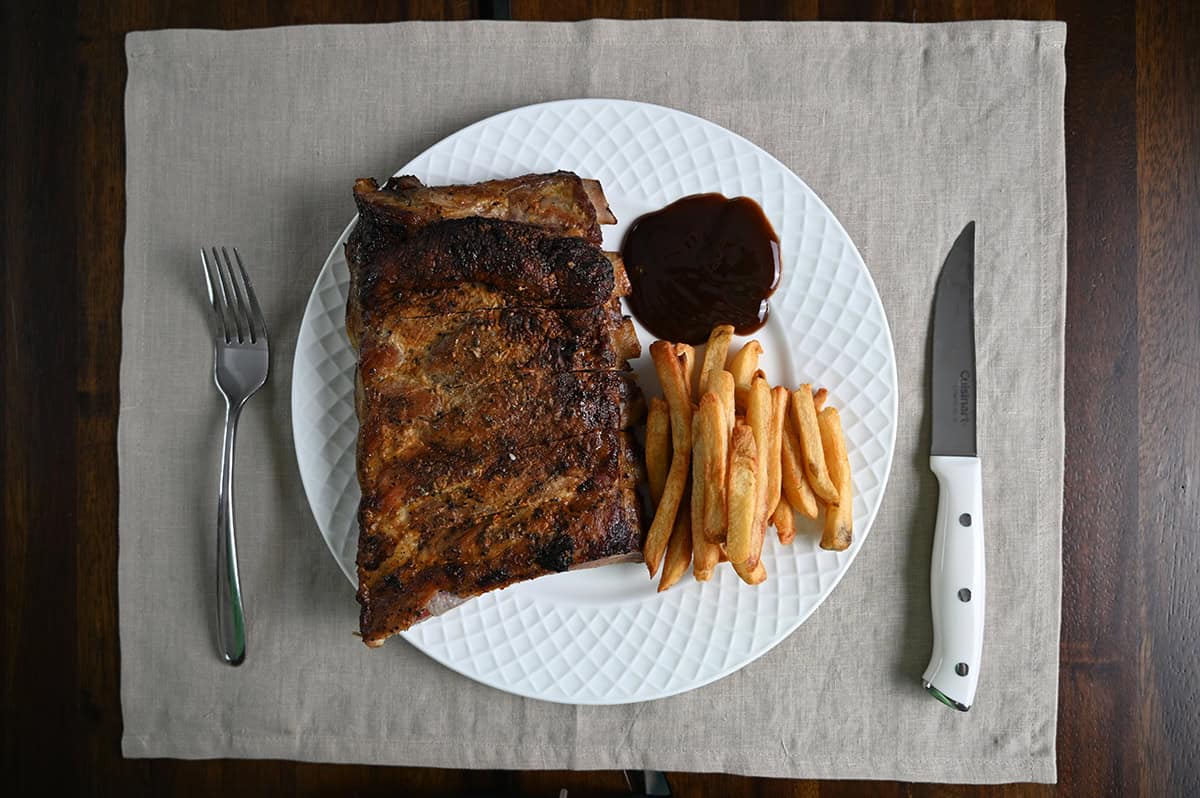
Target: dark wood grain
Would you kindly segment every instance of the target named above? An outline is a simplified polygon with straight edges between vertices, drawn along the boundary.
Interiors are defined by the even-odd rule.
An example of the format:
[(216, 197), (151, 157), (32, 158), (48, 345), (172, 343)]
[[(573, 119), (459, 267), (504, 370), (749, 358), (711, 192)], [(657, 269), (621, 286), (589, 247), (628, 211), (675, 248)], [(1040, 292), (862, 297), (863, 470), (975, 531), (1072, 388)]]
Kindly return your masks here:
[[(44, 769), (47, 789), (72, 784), (63, 771), (78, 764), (86, 733), (79, 698), (81, 663), (76, 631), (91, 618), (78, 612), (77, 509), (74, 499), (79, 467), (75, 379), (80, 361), (76, 301), (79, 275), (76, 239), (77, 206), (44, 188), (71, 184), (77, 143), (74, 100), (79, 94), (75, 57), (75, 13), (69, 7), (60, 18), (51, 10), (32, 5), (4, 10), (4, 39), (3, 194), (3, 366), (4, 532), (2, 578), (4, 628), (2, 693), (4, 773)], [(112, 514), (116, 497), (110, 479), (107, 514)]]
[[(1200, 593), (1200, 94), (1200, 3), (1066, 0), (512, 0), (514, 19), (688, 16), (739, 19), (850, 19), (928, 21), (1000, 17), (1065, 19), (1068, 23), (1066, 124), (1068, 185), (1067, 453), (1065, 491), (1063, 633), (1059, 704), (1059, 786), (968, 787), (877, 782), (810, 782), (671, 773), (675, 794), (687, 796), (861, 796), (1200, 795), (1200, 681), (1196, 679)], [(226, 27), (475, 17), (495, 3), (304, 0), (285, 5), (234, 0), (91, 0), (78, 4), (5, 3), (1, 19), (4, 95), (0, 113), (3, 238), (0, 371), (3, 387), (4, 526), (0, 586), (3, 622), (0, 676), (1, 772), (37, 794), (118, 793), (169, 795), (253, 794), (520, 795), (621, 795), (625, 784), (621, 773), (463, 771), (252, 761), (122, 760), (119, 747), (121, 729), (116, 611), (116, 435), (124, 222), (123, 33), (162, 27)]]
[(1200, 5), (1193, 2), (1138, 6), (1136, 53), (1137, 68), (1138, 238), (1137, 324), (1138, 380), (1138, 524), (1147, 552), (1136, 558), (1138, 581), (1134, 678), (1141, 686), (1131, 746), (1157, 765), (1142, 774), (1138, 787), (1147, 794), (1200, 795), (1200, 680), (1196, 679), (1200, 634), (1200, 473), (1200, 309)]
[(1067, 163), (1069, 256), (1067, 334), (1067, 453), (1065, 467), (1063, 602), (1060, 679), (1059, 779), (1079, 794), (1120, 794), (1138, 781), (1142, 763), (1124, 735), (1108, 735), (1107, 728), (1132, 729), (1137, 687), (1129, 651), (1136, 646), (1134, 584), (1124, 563), (1135, 561), (1142, 544), (1127, 532), (1137, 526), (1137, 444), (1136, 257), (1137, 253), (1136, 160), (1136, 113), (1134, 5), (1109, 3), (1105, 8), (1085, 1), (1058, 4), (1068, 23)]

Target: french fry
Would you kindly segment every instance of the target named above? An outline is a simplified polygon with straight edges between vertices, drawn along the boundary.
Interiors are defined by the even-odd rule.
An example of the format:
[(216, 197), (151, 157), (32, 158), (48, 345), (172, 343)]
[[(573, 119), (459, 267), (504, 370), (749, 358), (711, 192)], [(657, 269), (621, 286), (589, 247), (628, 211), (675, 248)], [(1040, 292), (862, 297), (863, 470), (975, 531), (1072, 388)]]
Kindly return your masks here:
[(819, 413), (823, 408), (827, 399), (828, 391), (824, 386), (815, 392), (814, 397), (814, 404), (815, 410)]
[(755, 521), (747, 560), (748, 570), (753, 570), (758, 560), (765, 537), (765, 531), (770, 510), (768, 503), (770, 444), (770, 431), (772, 416), (772, 399), (767, 381), (761, 373), (757, 373), (752, 381), (747, 403), (746, 422), (751, 429), (755, 439), (757, 457), (756, 462), (756, 500)]
[(693, 558), (693, 573), (696, 580), (701, 582), (707, 581), (711, 578), (720, 559), (721, 550), (719, 544), (711, 543), (704, 538), (699, 526), (694, 526), (692, 532)]
[(653, 505), (657, 507), (662, 497), (671, 458), (670, 425), (668, 405), (663, 399), (656, 397), (650, 400), (647, 418), (645, 456), (648, 480)]
[(828, 506), (836, 506), (839, 501), (836, 487), (830, 477), (823, 448), (811, 387), (809, 384), (801, 384), (797, 390), (792, 393), (791, 412), (793, 427), (799, 440), (801, 461), (805, 475), (814, 493)]
[(730, 446), (730, 457), (727, 494), (728, 498), (728, 523), (725, 549), (730, 562), (743, 565), (749, 559), (752, 533), (756, 522), (757, 498), (757, 452), (753, 431), (745, 423), (738, 423), (733, 430)]
[(820, 544), (822, 548), (837, 551), (845, 550), (851, 545), (853, 533), (852, 504), (852, 482), (849, 461), (839, 413), (835, 407), (825, 407), (818, 416), (819, 429), (830, 475), (838, 490), (839, 504), (827, 507), (826, 519)]
[(798, 451), (799, 446), (789, 420), (785, 425), (781, 450), (781, 479), (783, 496), (796, 511), (811, 519), (817, 518), (819, 509), (816, 497), (806, 479), (803, 472)]
[(685, 380), (684, 359), (677, 355), (674, 347), (670, 342), (656, 341), (649, 349), (669, 409), (673, 454), (661, 499), (643, 547), (643, 553), (651, 578), (656, 575), (671, 534), (689, 476), (692, 438), (692, 407), (688, 386)]
[[(662, 592), (670, 588), (685, 574), (692, 557), (692, 540), (693, 534), (688, 513), (678, 513), (672, 533), (668, 544), (662, 569), (662, 573), (657, 592)], [(690, 494), (685, 489), (684, 503), (688, 502)]]
[(753, 571), (748, 575), (743, 576), (744, 581), (751, 585), (756, 585), (760, 584), (766, 580), (768, 576), (767, 572), (763, 563), (760, 560)]
[(651, 356), (660, 382), (669, 411), (671, 424), (671, 435), (673, 454), (691, 451), (691, 436), (692, 406), (685, 376), (685, 359), (676, 354), (673, 343), (657, 341), (650, 348)]
[[(698, 428), (702, 429), (705, 449), (704, 498), (704, 512), (702, 526), (703, 538), (711, 544), (723, 543), (726, 536), (727, 513), (726, 508), (726, 478), (728, 455), (728, 437), (725, 412), (722, 402), (714, 392), (708, 391), (701, 397)], [(693, 469), (698, 467), (694, 462)]]
[(711, 578), (720, 559), (721, 550), (719, 544), (711, 543), (704, 539), (702, 532), (698, 532), (699, 527), (693, 527), (692, 534), (693, 560), (693, 573), (696, 580), (701, 582), (707, 581)]
[(796, 533), (794, 512), (786, 497), (782, 497), (772, 516), (771, 523), (776, 529), (780, 543), (785, 545), (789, 544), (794, 540)]
[(726, 436), (731, 435), (736, 421), (735, 394), (735, 384), (733, 375), (727, 371), (721, 371), (713, 378), (717, 384), (714, 389), (721, 401), (724, 412), (725, 420)]
[(772, 516), (781, 499), (782, 481), (781, 471), (782, 441), (790, 394), (788, 390), (780, 385), (770, 390), (771, 406), (771, 416), (768, 441), (768, 470), (766, 511), (768, 516)]
[(683, 364), (684, 384), (687, 388), (687, 394), (689, 401), (693, 401), (696, 396), (693, 379), (694, 371), (695, 352), (694, 348), (690, 345), (682, 343), (673, 343), (672, 347), (676, 356), (682, 359)]
[(706, 347), (705, 355), (700, 374), (699, 385), (699, 391), (702, 396), (704, 392), (714, 389), (710, 382), (712, 375), (724, 370), (728, 351), (734, 329), (732, 325), (718, 325), (712, 329)]
[(758, 362), (763, 350), (761, 344), (756, 340), (750, 340), (733, 357), (728, 369), (734, 377), (735, 385), (735, 397), (738, 409), (745, 409), (746, 394), (749, 390), (753, 376), (758, 369)]
[(749, 388), (752, 377), (758, 369), (758, 362), (764, 348), (755, 338), (745, 344), (734, 356), (728, 368), (735, 378), (735, 384), (742, 387)]
[(691, 528), (704, 530), (704, 498), (707, 492), (704, 486), (704, 479), (707, 475), (708, 461), (708, 438), (704, 434), (704, 414), (700, 412), (692, 413), (691, 422)]
[(760, 584), (766, 580), (767, 574), (765, 567), (760, 559), (752, 568), (747, 563), (739, 564), (733, 563), (734, 570), (742, 580), (748, 584), (753, 585)]
[(724, 513), (724, 497), (713, 489), (711, 481), (715, 468), (714, 459), (720, 458), (720, 474), (724, 477), (725, 442), (723, 414), (716, 395), (706, 391), (701, 398), (699, 412), (694, 416), (693, 432), (693, 476), (691, 509), (693, 568), (696, 581), (706, 581), (711, 577), (719, 558), (719, 546), (714, 542), (710, 542), (705, 535), (705, 524), (710, 496), (720, 513)]

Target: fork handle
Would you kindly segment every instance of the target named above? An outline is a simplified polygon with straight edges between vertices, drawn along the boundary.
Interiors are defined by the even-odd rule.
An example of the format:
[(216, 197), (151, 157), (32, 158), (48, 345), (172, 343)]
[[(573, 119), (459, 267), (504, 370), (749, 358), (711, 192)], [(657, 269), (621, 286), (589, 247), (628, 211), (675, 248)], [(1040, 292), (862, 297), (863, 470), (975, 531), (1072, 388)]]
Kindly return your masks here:
[(244, 662), (246, 647), (244, 614), (238, 567), (233, 502), (234, 448), (242, 404), (232, 405), (227, 402), (225, 418), (221, 479), (218, 500), (217, 581), (217, 617), (219, 641), (224, 661), (233, 667)]

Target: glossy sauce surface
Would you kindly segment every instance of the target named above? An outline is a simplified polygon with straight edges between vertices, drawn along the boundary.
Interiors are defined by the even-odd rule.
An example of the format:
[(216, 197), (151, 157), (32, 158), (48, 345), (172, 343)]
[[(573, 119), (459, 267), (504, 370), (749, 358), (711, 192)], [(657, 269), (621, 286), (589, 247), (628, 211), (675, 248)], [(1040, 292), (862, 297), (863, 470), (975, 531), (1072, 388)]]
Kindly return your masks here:
[(778, 284), (780, 273), (779, 239), (759, 205), (748, 197), (729, 198), (716, 193), (687, 196), (660, 210), (644, 215), (634, 222), (622, 243), (622, 256), (634, 290), (628, 300), (633, 314), (643, 326), (659, 339), (696, 344), (705, 342), (714, 326), (731, 323), (739, 335), (748, 334), (764, 326), (768, 315), (768, 299)]

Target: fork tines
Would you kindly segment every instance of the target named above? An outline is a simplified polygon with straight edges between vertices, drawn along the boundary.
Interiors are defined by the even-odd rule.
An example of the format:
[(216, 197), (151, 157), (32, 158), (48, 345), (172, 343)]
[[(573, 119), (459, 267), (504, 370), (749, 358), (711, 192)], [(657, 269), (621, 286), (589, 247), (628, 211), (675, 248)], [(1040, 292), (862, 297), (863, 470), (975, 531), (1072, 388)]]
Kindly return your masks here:
[(250, 279), (245, 269), (237, 249), (233, 247), (233, 260), (225, 247), (212, 247), (207, 253), (203, 248), (200, 252), (214, 318), (215, 334), (229, 344), (237, 343), (252, 344), (265, 343), (267, 336), (265, 321)]

